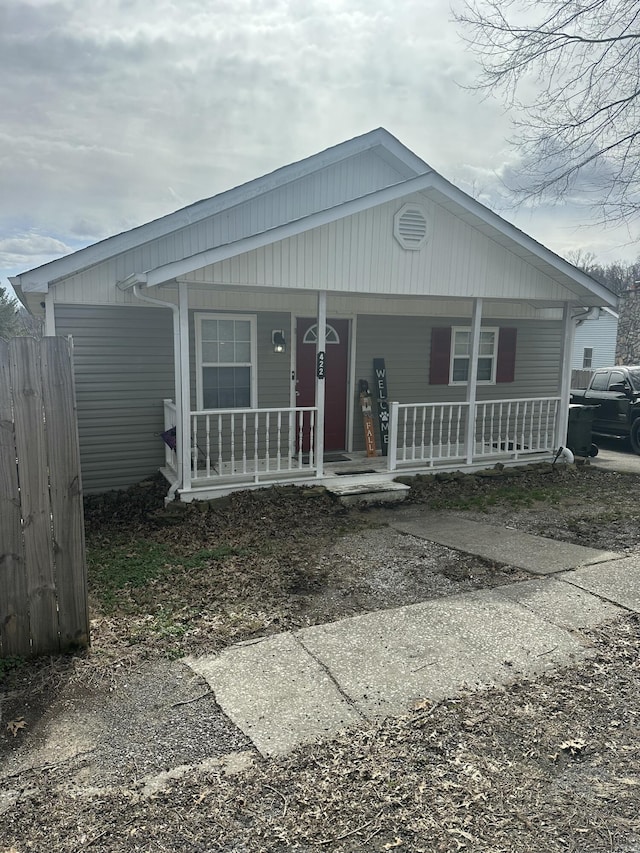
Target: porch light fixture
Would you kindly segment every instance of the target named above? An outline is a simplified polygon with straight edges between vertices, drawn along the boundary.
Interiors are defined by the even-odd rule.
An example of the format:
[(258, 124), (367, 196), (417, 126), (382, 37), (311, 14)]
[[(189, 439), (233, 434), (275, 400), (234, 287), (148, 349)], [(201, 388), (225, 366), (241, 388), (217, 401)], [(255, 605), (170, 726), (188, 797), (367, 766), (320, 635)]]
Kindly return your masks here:
[(272, 330), (272, 339), (273, 349), (275, 353), (282, 353), (286, 352), (286, 342), (283, 330)]

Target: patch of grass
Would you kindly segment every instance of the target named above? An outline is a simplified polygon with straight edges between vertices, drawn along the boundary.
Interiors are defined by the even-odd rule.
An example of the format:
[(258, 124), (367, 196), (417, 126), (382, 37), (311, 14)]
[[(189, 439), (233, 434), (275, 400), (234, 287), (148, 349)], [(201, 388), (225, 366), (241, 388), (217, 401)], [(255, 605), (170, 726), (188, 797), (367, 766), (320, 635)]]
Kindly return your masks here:
[(431, 508), (439, 510), (448, 509), (471, 510), (482, 512), (489, 508), (506, 504), (512, 507), (531, 507), (537, 503), (556, 504), (562, 500), (563, 494), (563, 489), (545, 488), (534, 489), (512, 484), (473, 494), (466, 494), (462, 491), (453, 490), (448, 494), (442, 494), (432, 498), (427, 497), (425, 501)]
[(2, 681), (9, 673), (22, 667), (25, 663), (24, 658), (17, 656), (8, 656), (0, 659), (0, 681)]
[(129, 610), (131, 606), (130, 596), (138, 603), (147, 599), (146, 590), (156, 582), (165, 579), (171, 574), (177, 577), (182, 570), (199, 570), (212, 561), (220, 561), (230, 556), (244, 555), (245, 550), (224, 544), (212, 549), (202, 549), (188, 556), (181, 555), (168, 545), (147, 540), (115, 539), (106, 543), (98, 543), (88, 547), (87, 556), (90, 590), (108, 612), (123, 604)]
[(88, 548), (87, 558), (90, 586), (92, 591), (105, 606), (110, 607), (115, 605), (119, 592), (128, 588), (140, 588), (157, 579), (167, 572), (170, 561), (170, 552), (167, 546), (143, 540), (130, 540), (122, 543), (114, 542), (108, 546)]

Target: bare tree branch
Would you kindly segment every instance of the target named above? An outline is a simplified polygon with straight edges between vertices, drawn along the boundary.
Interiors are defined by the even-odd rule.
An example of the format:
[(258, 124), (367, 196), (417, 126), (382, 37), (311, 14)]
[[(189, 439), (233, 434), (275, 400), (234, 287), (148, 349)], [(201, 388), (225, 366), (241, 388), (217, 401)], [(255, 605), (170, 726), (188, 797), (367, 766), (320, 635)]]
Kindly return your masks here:
[(563, 197), (579, 185), (582, 192), (589, 193), (607, 221), (640, 217), (640, 3), (635, 0), (539, 0), (535, 4), (522, 0), (465, 0), (461, 11), (453, 13), (480, 64), (481, 72), (475, 88), (499, 94), (524, 117), (513, 122), (517, 133), (513, 141), (521, 153), (524, 165), (522, 180), (512, 187), (523, 198)]

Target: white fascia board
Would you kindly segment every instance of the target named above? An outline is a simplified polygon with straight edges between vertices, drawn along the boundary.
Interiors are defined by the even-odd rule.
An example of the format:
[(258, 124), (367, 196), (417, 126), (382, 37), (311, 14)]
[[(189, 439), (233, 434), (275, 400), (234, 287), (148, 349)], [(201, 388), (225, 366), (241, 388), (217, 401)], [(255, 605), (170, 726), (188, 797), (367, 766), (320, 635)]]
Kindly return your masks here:
[(433, 172), (433, 188), (438, 190), (448, 197), (456, 204), (475, 216), (519, 246), (549, 265), (562, 275), (564, 284), (569, 290), (573, 290), (569, 281), (594, 293), (602, 302), (602, 307), (610, 307), (615, 310), (618, 300), (614, 293), (580, 270), (486, 207), (449, 182), (439, 174)]
[(248, 252), (364, 211), (387, 202), (427, 189), (431, 184), (433, 171), (358, 198), (248, 237), (201, 252), (180, 260), (146, 271), (147, 287), (156, 286), (189, 274), (195, 270)]
[(380, 147), (395, 157), (416, 174), (423, 173), (428, 166), (387, 131), (382, 127), (346, 141), (304, 159), (282, 167), (268, 174), (173, 212), (150, 222), (113, 236), (26, 272), (16, 277), (25, 291), (46, 293), (50, 284), (156, 239), (175, 233), (213, 215), (241, 204), (274, 189), (335, 164), (361, 152)]

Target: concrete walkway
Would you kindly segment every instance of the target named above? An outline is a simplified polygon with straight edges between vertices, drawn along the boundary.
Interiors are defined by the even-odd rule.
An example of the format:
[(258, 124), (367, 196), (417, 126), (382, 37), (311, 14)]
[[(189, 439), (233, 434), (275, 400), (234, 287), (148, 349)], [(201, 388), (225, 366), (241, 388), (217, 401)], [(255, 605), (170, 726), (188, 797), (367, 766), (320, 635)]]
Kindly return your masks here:
[(410, 606), (375, 612), (229, 647), (219, 655), (188, 659), (187, 663), (209, 683), (221, 708), (265, 756), (285, 754), (300, 744), (312, 742), (371, 717), (405, 713), (422, 698), (437, 701), (483, 685), (506, 683), (518, 673), (538, 673), (545, 669), (574, 662), (590, 654), (589, 643), (580, 632), (630, 610), (640, 612), (640, 557), (627, 558), (459, 518), (427, 515), (394, 523), (395, 528), (500, 562), (515, 565), (541, 576), (498, 588), (445, 597)]

